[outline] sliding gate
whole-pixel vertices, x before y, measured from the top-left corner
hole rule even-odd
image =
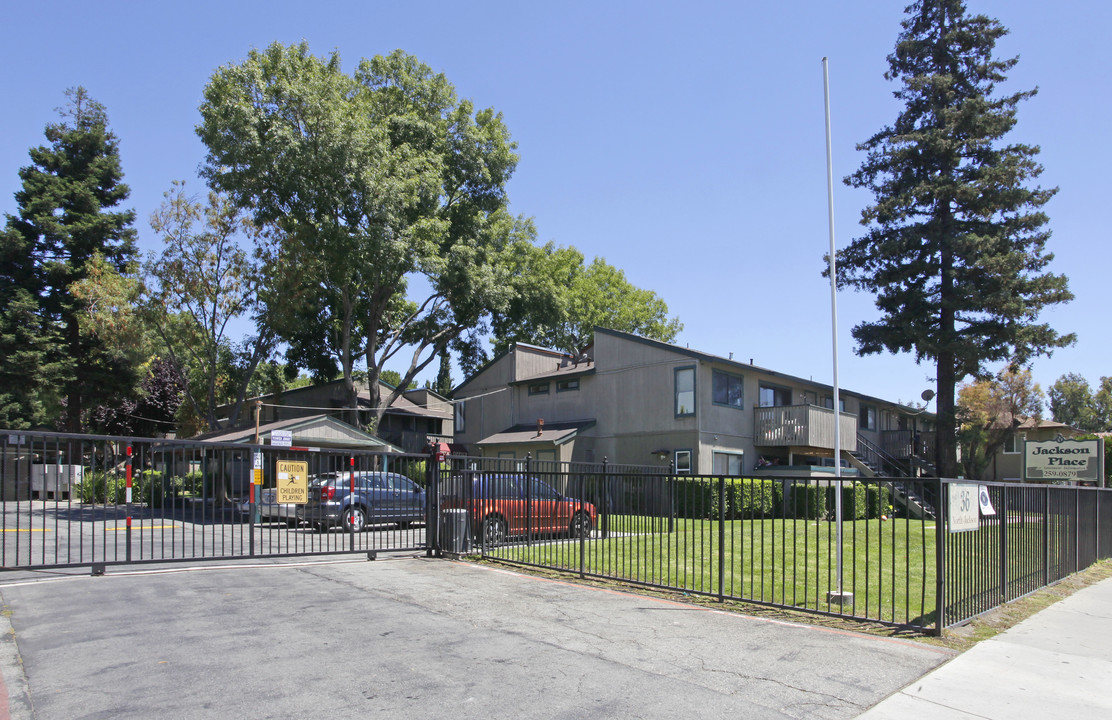
[[[0,430],[0,570],[90,566],[94,569],[112,564],[374,552],[425,549],[425,495],[426,457],[306,447],[282,447]],[[345,498],[355,486],[359,516],[321,513],[297,516],[297,505],[260,501],[276,499],[279,484],[304,473],[310,505]]]

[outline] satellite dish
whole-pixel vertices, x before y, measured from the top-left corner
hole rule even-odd
[[[928,389],[922,392],[921,397],[924,401],[929,402],[935,397],[935,391]]]

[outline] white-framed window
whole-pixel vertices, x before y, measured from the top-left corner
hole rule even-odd
[[[540,383],[533,383],[528,385],[528,395],[532,396],[535,395],[545,395],[549,393],[550,382],[546,382]]]
[[[1026,433],[1015,433],[1004,442],[1003,449],[1003,453],[1008,454],[1017,454],[1023,452],[1024,445],[1026,438]]]
[[[674,454],[674,469],[677,474],[690,474],[692,470],[691,450],[676,450]]]
[[[695,388],[695,366],[675,368],[674,376],[675,388],[674,395],[675,399],[674,408],[675,417],[691,416],[695,414],[696,401]]]
[[[729,476],[741,476],[742,472],[743,459],[743,455],[739,453],[714,452],[712,462],[712,471],[714,475]]]
[[[465,409],[465,400],[458,400],[454,406],[454,430],[458,433],[464,433],[466,429],[465,426],[465,418],[466,414]]]
[[[743,377],[717,370],[712,370],[712,402],[716,405],[722,405],[741,409],[744,405],[743,400]]]

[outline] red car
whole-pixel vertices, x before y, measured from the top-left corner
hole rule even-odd
[[[468,509],[473,536],[480,539],[485,546],[498,546],[509,537],[526,537],[540,535],[569,535],[573,537],[587,537],[595,526],[597,517],[595,506],[589,502],[564,496],[547,483],[535,477],[490,474],[451,478],[443,494],[443,507]]]

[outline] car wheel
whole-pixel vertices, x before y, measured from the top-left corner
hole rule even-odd
[[[343,529],[347,532],[352,532],[359,533],[366,527],[366,517],[364,511],[360,508],[350,508],[344,512]]]
[[[294,528],[298,527],[299,523],[299,520],[295,518],[287,518],[285,521],[287,527]]]
[[[592,529],[592,524],[589,515],[585,512],[579,510],[573,517],[569,527],[569,530],[572,537],[589,537]]]
[[[502,518],[495,516],[490,516],[485,519],[483,523],[483,541],[485,546],[494,547],[501,545],[505,541],[506,535],[506,523]]]
[[[398,524],[399,529],[405,530],[412,526],[412,521],[400,521]]]

